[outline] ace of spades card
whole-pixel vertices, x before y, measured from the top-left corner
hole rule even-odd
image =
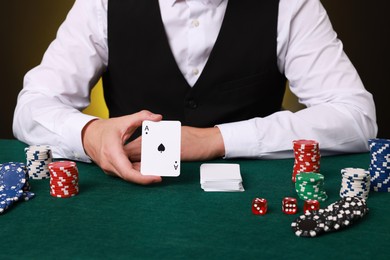
[[[141,159],[141,174],[145,175],[164,176],[170,176],[174,177],[180,175],[180,164],[181,142],[181,123],[178,121],[170,121],[168,120],[156,122],[145,120],[142,125]]]

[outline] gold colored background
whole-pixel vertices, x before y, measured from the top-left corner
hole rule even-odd
[[[12,119],[18,93],[22,88],[24,75],[27,71],[40,63],[44,52],[53,39],[59,26],[65,18],[68,11],[73,4],[74,0],[11,0],[2,2],[0,9],[0,23],[1,27],[0,42],[0,57],[1,61],[0,78],[0,139],[13,138],[12,129]],[[373,94],[377,107],[377,115],[379,127],[379,137],[390,138],[389,110],[388,106],[390,95],[388,79],[387,75],[390,70],[389,61],[389,45],[385,39],[390,33],[389,27],[390,23],[388,14],[389,6],[389,0],[378,0],[369,2],[361,0],[321,0],[328,12],[334,27],[343,43],[347,54],[356,67],[367,89]],[[83,112],[104,117],[108,115],[102,95],[101,81],[93,90],[91,106]],[[288,90],[282,107],[295,111],[302,107]]]

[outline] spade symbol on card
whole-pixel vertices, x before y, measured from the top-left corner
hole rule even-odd
[[[164,152],[165,151],[165,147],[162,143],[157,147],[159,148],[157,148],[160,153]]]
[[[176,160],[174,164],[174,169],[177,170],[178,168],[178,164]]]
[[[146,125],[145,129],[144,127],[145,134],[148,134],[149,130],[149,127]]]

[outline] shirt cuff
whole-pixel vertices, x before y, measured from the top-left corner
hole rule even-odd
[[[224,143],[225,149],[225,158],[233,158],[242,157],[249,158],[258,156],[259,146],[260,145],[257,138],[260,133],[256,133],[256,129],[250,119],[249,120],[231,123],[216,125],[219,129],[222,135]]]
[[[86,124],[92,120],[98,118],[96,117],[77,112],[78,113],[74,112],[71,116],[67,117],[66,121],[64,122],[64,126],[68,126],[63,128],[62,129],[61,137],[62,135],[64,139],[62,143],[59,147],[58,154],[55,150],[53,153],[54,157],[63,156],[70,159],[78,161],[87,162],[91,162],[91,158],[85,153],[82,142],[82,130]],[[64,149],[60,148],[64,146]]]

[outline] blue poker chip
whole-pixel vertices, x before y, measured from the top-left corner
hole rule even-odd
[[[372,186],[371,189],[371,191],[382,192],[390,192],[390,187],[386,188],[384,187]]]
[[[22,190],[18,190],[6,189],[1,192],[2,197],[1,195],[2,200],[12,201],[13,202],[17,201],[22,197],[23,193],[23,191]]]
[[[24,164],[22,163],[17,163],[12,162],[8,163],[5,163],[0,166],[0,186],[7,190],[21,190],[24,186],[26,182],[26,169]]]
[[[23,191],[21,190],[5,189],[1,191],[0,192],[0,214],[4,213],[7,209],[22,197],[23,193]]]
[[[9,207],[18,201],[24,200],[28,200],[34,198],[35,194],[29,191],[31,187],[28,181],[27,169],[24,163],[18,162],[7,162],[9,163],[0,164],[0,214],[4,213]]]
[[[22,195],[20,199],[26,201],[27,201],[34,198],[35,197],[35,193],[27,191],[23,191]]]
[[[4,213],[8,208],[10,204],[11,203],[5,200],[4,201],[0,201],[0,214]]]
[[[369,170],[371,181],[370,190],[373,191],[386,192],[390,192],[390,139],[382,139],[376,138],[368,140],[368,142],[370,149],[370,154],[371,158],[370,161]]]

